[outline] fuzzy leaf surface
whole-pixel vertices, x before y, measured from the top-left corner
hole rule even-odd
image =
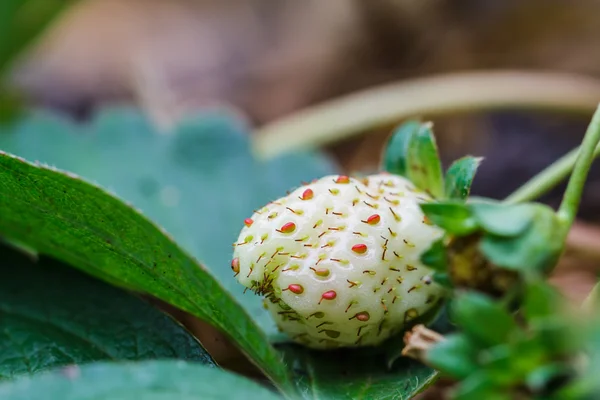
[[[217,368],[210,368],[200,364],[169,360],[133,363],[116,363],[100,362],[79,367],[73,366],[6,383],[0,385],[0,398],[14,400],[42,399],[47,400],[170,400],[244,400],[252,398],[268,400],[274,400],[282,398],[252,381]]]
[[[214,366],[214,362],[194,337],[170,317],[135,296],[113,287],[51,259],[42,256],[36,263],[29,257],[5,245],[0,245],[0,341],[0,380],[24,374],[33,374],[53,367],[104,360],[134,360],[175,358],[188,360]]]

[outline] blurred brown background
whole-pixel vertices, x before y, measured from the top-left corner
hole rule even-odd
[[[313,104],[372,86],[445,72],[502,68],[563,71],[600,76],[600,1],[591,0],[231,0],[83,0],[62,16],[16,67],[10,80],[26,93],[31,103],[63,111],[77,118],[87,118],[98,106],[115,101],[134,103],[144,108],[158,123],[168,126],[181,116],[202,107],[235,107],[257,127]],[[562,154],[579,144],[589,118],[582,116],[515,112],[442,118],[435,121],[441,149],[447,159],[469,152],[487,157],[475,184],[474,193],[495,197],[506,196],[521,183]],[[388,128],[330,145],[327,149],[348,171],[375,167]],[[595,280],[598,263],[597,253],[588,254],[584,251],[566,257],[554,279],[574,301],[581,301]],[[600,220],[600,170],[594,168],[580,214],[582,221],[574,231],[571,241],[583,249],[600,248],[600,237],[596,225]],[[560,198],[560,188],[543,199],[555,205]]]

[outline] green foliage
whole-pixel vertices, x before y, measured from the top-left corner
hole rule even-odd
[[[231,243],[235,241],[245,218],[256,208],[280,196],[296,182],[306,181],[334,172],[330,163],[318,155],[303,153],[288,155],[265,164],[252,159],[243,125],[225,115],[207,115],[183,122],[172,136],[159,135],[138,112],[120,109],[104,112],[89,125],[81,126],[47,114],[36,114],[0,134],[0,148],[74,172],[110,188],[167,229],[175,239],[209,266],[211,274],[207,275],[178,251],[175,257],[173,242],[155,242],[155,229],[130,215],[131,211],[97,189],[95,193],[83,196],[79,191],[85,184],[44,169],[61,188],[53,189],[50,180],[40,180],[35,173],[27,173],[28,179],[20,183],[19,213],[37,213],[35,225],[48,215],[60,215],[60,223],[71,222],[69,226],[61,225],[60,231],[73,232],[68,251],[89,255],[91,263],[100,263],[109,269],[109,275],[102,277],[112,282],[156,295],[173,304],[206,318],[206,313],[217,313],[210,321],[232,335],[262,368],[292,373],[300,394],[306,398],[353,398],[362,396],[374,398],[399,391],[407,396],[420,390],[436,377],[433,370],[414,361],[401,360],[388,369],[385,354],[348,350],[345,358],[358,361],[349,362],[316,352],[307,352],[290,344],[279,344],[278,348],[287,358],[292,369],[283,371],[276,354],[267,353],[272,359],[264,361],[265,353],[270,347],[239,311],[226,308],[231,300],[219,287],[220,283],[235,296],[261,328],[277,341],[271,319],[262,309],[259,298],[243,292],[230,270]],[[94,234],[110,238],[113,249],[119,249],[119,258],[105,259],[115,253],[92,240]],[[12,216],[11,226],[24,225],[13,206],[9,217],[0,213],[0,232],[3,221]],[[177,205],[164,195],[166,187],[179,194]],[[64,248],[64,236],[49,233],[44,240],[59,241]],[[82,237],[82,228],[91,223],[89,234]],[[21,243],[33,240],[22,231]],[[68,258],[75,265],[81,264],[81,258]],[[82,240],[95,245],[90,248],[82,247]],[[79,198],[75,207],[67,199]],[[37,204],[34,210],[26,210],[28,204]],[[98,274],[96,267],[86,272]],[[86,203],[94,204],[95,209],[87,208]],[[43,231],[33,235],[38,239]],[[30,197],[24,197],[27,188]]]
[[[9,383],[0,384],[0,398],[8,400],[28,400],[33,399],[56,400],[167,400],[171,399],[184,400],[245,400],[251,398],[274,400],[282,398],[263,387],[249,380],[215,368],[209,368],[201,364],[170,360],[134,363],[103,362],[80,366],[71,366],[32,377],[21,378]]]
[[[408,178],[417,188],[438,199],[449,198],[447,199],[465,200],[468,196],[477,169],[482,158],[466,157],[454,162],[449,168],[444,179],[442,167],[431,123],[424,123],[414,120],[409,120],[400,125],[391,136],[384,149],[382,157],[382,169],[388,172]]]
[[[408,178],[420,189],[426,192],[436,199],[444,196],[444,185],[442,169],[437,147],[433,133],[431,124],[422,124],[419,130],[415,131],[411,137],[407,151],[407,160]]]
[[[295,382],[303,399],[342,400],[364,399],[393,400],[400,398],[411,398],[433,383],[437,378],[436,372],[432,369],[412,360],[404,358],[398,360],[389,368],[386,362],[386,354],[390,352],[393,343],[389,343],[378,349],[363,349],[320,352],[308,350],[292,344],[281,346],[286,354],[289,364],[293,366],[295,373]],[[396,337],[391,340],[401,343],[402,337]]]
[[[409,178],[408,157],[408,150],[411,139],[421,128],[421,122],[413,120],[409,120],[402,124],[393,132],[384,149],[382,157],[382,163],[381,168],[387,172],[406,177]]]
[[[445,190],[446,196],[450,199],[464,200],[468,198],[473,180],[477,170],[482,160],[482,158],[468,156],[460,159],[451,164],[446,173],[445,182]]]
[[[101,360],[138,360],[164,358],[177,358],[214,365],[213,361],[193,336],[172,319],[138,298],[76,271],[60,263],[42,256],[37,262],[9,247],[0,244],[0,351],[0,379],[6,379],[21,374],[32,374],[57,366],[86,363]]]
[[[452,396],[456,399],[495,398],[543,398],[547,399],[562,398],[559,393],[573,381],[577,367],[577,351],[583,349],[578,330],[578,325],[566,315],[560,307],[556,307],[550,312],[550,307],[559,304],[563,301],[558,293],[547,284],[537,281],[527,288],[526,311],[514,317],[502,304],[480,294],[471,292],[459,296],[454,302],[453,319],[462,331],[440,342],[427,352],[426,359],[443,373],[461,381]],[[580,397],[563,397],[567,399],[576,399]]]
[[[50,255],[110,283],[152,295],[206,320],[226,333],[276,382],[283,386],[288,385],[288,376],[280,357],[270,345],[260,329],[206,269],[188,255],[157,227],[135,210],[99,188],[75,176],[66,174],[50,168],[36,166],[0,152],[0,233],[27,245],[44,254]]]
[[[44,30],[47,26],[61,11],[75,1],[71,0],[3,0],[0,3],[0,73],[4,72],[9,63]]]

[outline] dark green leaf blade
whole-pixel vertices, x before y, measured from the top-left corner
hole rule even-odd
[[[461,326],[465,333],[478,342],[485,346],[492,346],[496,344],[503,343],[507,340],[512,332],[516,330],[516,323],[510,314],[498,303],[496,303],[486,296],[476,292],[467,292],[457,297],[452,304],[452,320],[459,326]]]
[[[406,358],[402,358],[396,361],[391,369],[387,368],[386,358],[381,349],[352,349],[330,352],[308,351],[292,344],[278,345],[286,354],[295,373],[295,381],[303,399],[338,400],[371,399],[384,400],[409,399],[429,386],[437,379],[437,374],[434,370],[415,361]],[[403,340],[400,336],[397,340]]]
[[[463,200],[467,199],[470,193],[471,186],[475,176],[477,169],[483,158],[468,156],[455,161],[447,170],[445,180],[445,197],[449,199]]]
[[[26,256],[4,245],[0,245],[0,338],[0,380],[22,374],[31,374],[54,367],[103,360],[135,360],[165,358],[178,358],[214,365],[211,358],[192,335],[172,319],[140,299],[53,260],[43,257],[36,263]]]
[[[416,133],[411,136],[411,140],[408,146],[407,170],[411,181],[417,188],[426,192],[435,198],[442,198],[444,194],[444,188],[443,173],[436,143],[431,123],[421,124],[420,129]]]
[[[186,400],[245,400],[251,398],[274,400],[282,398],[250,380],[216,368],[209,368],[201,364],[170,360],[161,360],[136,363],[118,363],[100,362],[79,367],[72,366],[31,377],[20,379],[0,385],[0,398],[8,400],[29,400],[33,399],[56,400],[135,400],[142,399],[165,400],[169,399]]]
[[[179,247],[155,225],[133,209],[101,189],[73,176],[48,168],[34,165],[5,153],[0,153],[0,233],[81,269],[111,283],[153,295],[212,324],[226,333],[278,384],[285,388],[289,383],[289,377],[278,353],[269,344],[262,331],[220,285],[214,277]]]
[[[403,123],[394,131],[386,144],[383,152],[381,169],[390,173],[409,178],[407,157],[408,159],[408,147],[413,135],[415,135],[421,128],[422,123],[416,120],[410,120]]]
[[[0,73],[2,73],[9,63],[44,30],[49,23],[66,7],[74,1],[70,0],[3,0],[0,3]]]

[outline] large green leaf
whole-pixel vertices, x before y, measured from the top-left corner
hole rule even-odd
[[[62,119],[43,114],[37,114],[0,137],[0,147],[33,160],[39,160],[77,173],[114,190],[119,196],[129,201],[167,229],[175,239],[196,256],[206,262],[220,282],[233,293],[267,333],[272,334],[276,332],[270,316],[262,309],[260,298],[250,293],[243,295],[243,288],[234,279],[230,269],[231,243],[235,241],[245,218],[251,215],[253,210],[281,196],[298,183],[336,172],[327,160],[318,155],[299,152],[264,163],[256,161],[249,152],[249,141],[243,131],[244,127],[219,115],[200,116],[182,123],[174,135],[159,135],[146,119],[134,110],[108,110],[87,126],[71,124]],[[421,389],[433,379],[433,371],[414,362],[400,361],[388,372],[385,354],[370,355],[360,351],[348,350],[346,357],[355,361],[336,360],[326,353],[306,353],[292,345],[282,345],[296,374],[296,382],[307,398],[354,398],[392,398],[396,392],[407,396]],[[235,322],[235,317],[226,312],[222,314]],[[327,379],[320,378],[326,373]]]
[[[40,167],[0,152],[0,232],[10,239],[26,244],[44,254],[48,254],[112,283],[148,293],[208,321],[225,332],[281,387],[288,387],[288,374],[279,354],[272,348],[261,330],[215,279],[212,275],[187,254],[156,226],[139,213],[115,197],[75,176],[44,167]]]
[[[289,358],[289,362],[293,367],[296,374],[296,384],[301,394],[303,399],[336,400],[386,400],[409,399],[429,386],[438,378],[434,370],[410,359],[403,358],[396,361],[390,370],[387,366],[387,360],[382,348],[377,350],[369,349],[340,350],[329,352],[308,351],[295,345],[290,344],[282,346]],[[401,336],[395,339],[401,341]]]
[[[192,118],[182,122],[170,135],[161,134],[143,114],[133,109],[117,108],[104,110],[90,124],[76,124],[52,114],[35,113],[9,129],[0,127],[0,149],[34,161],[39,161],[79,175],[115,192],[119,197],[129,202],[167,230],[178,244],[204,263],[219,280],[239,301],[268,334],[274,334],[276,329],[260,299],[252,294],[243,295],[244,287],[235,280],[230,268],[232,245],[236,240],[245,218],[250,217],[254,210],[284,195],[286,191],[302,183],[337,171],[331,163],[319,154],[298,152],[265,163],[255,160],[250,152],[250,143],[246,126],[226,114],[213,113]]]
[[[0,73],[7,66],[9,62],[23,50],[31,41],[37,37],[55,16],[74,0],[2,0],[0,3]]]
[[[26,256],[4,245],[0,245],[0,379],[9,378],[19,374],[32,374],[49,368],[70,364],[78,364],[101,360],[134,360],[164,358],[186,359],[213,365],[213,361],[193,336],[171,318],[136,297],[65,266],[56,261],[43,257],[36,263]]]
[[[0,397],[4,400],[30,400],[34,399],[55,400],[193,400],[239,400],[254,399],[275,400],[281,398],[255,382],[219,369],[209,368],[201,364],[170,360],[133,363],[110,363],[106,362],[91,364],[80,367],[72,366],[3,384],[0,385]]]

